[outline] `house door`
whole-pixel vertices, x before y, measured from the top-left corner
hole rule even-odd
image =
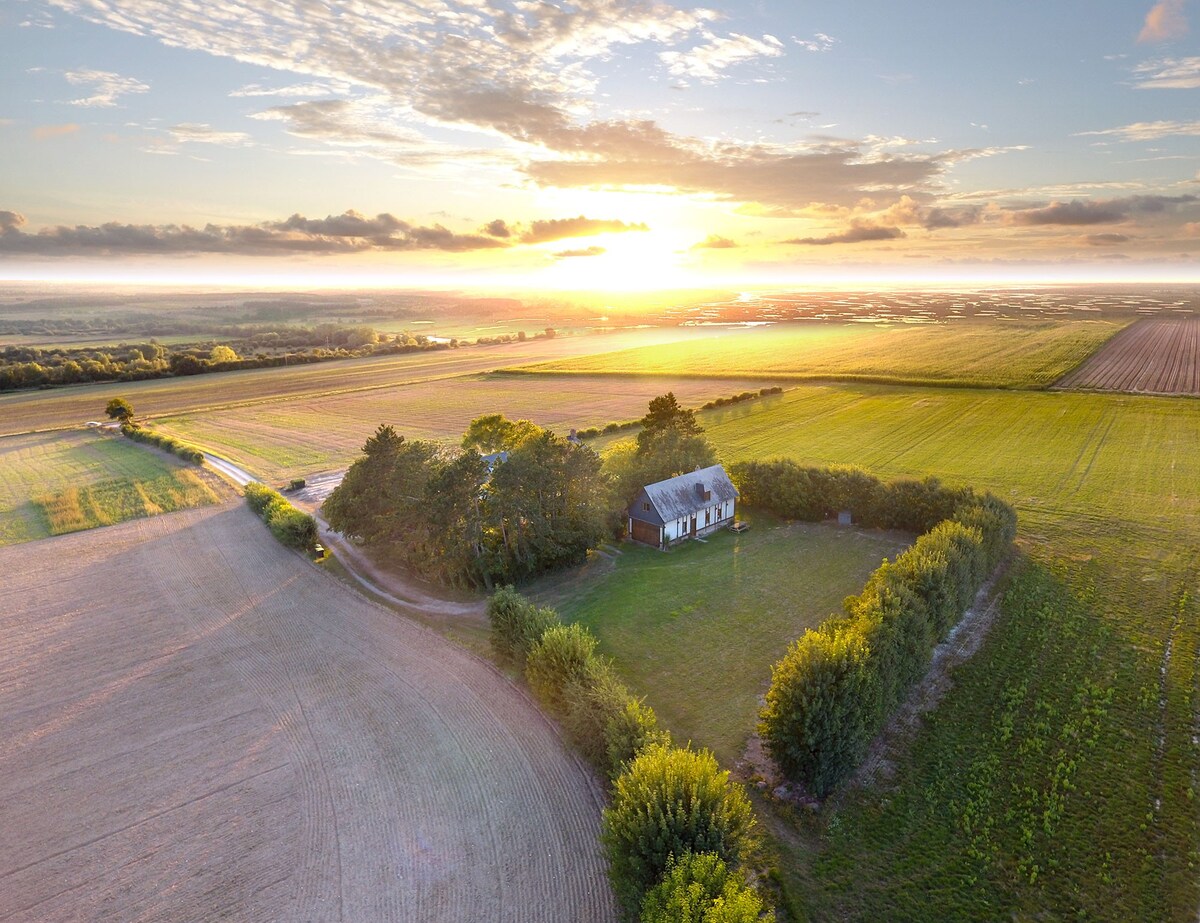
[[[697,520],[695,516],[692,516],[690,520],[690,536],[695,537],[697,530]]]

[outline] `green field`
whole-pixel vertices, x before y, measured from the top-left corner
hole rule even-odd
[[[763,377],[782,380],[828,379],[861,381],[954,384],[977,387],[1044,388],[1078,365],[1123,326],[1128,320],[1025,321],[1001,320],[890,326],[815,323],[784,325],[726,334],[717,340],[635,348],[609,354],[523,366],[519,371],[561,374],[666,375],[693,374],[708,377]]]
[[[711,748],[727,767],[735,764],[757,722],[758,699],[770,681],[769,665],[779,658],[792,640],[839,608],[845,596],[859,591],[870,572],[909,544],[909,535],[804,524],[781,524],[765,514],[756,515],[751,531],[738,535],[720,531],[705,543],[687,542],[667,552],[627,544],[612,569],[565,592],[542,594],[542,600],[557,607],[565,621],[581,621],[600,639],[600,652],[613,657],[623,678],[646,699],[675,738]]]
[[[974,920],[987,918],[1193,920],[1200,900],[1200,736],[1200,401],[1122,396],[840,385],[801,387],[772,402],[752,403],[699,415],[726,460],[787,455],[810,464],[860,463],[881,476],[936,474],[948,482],[992,489],[1019,507],[1022,547],[992,634],[975,658],[956,673],[956,686],[919,731],[887,786],[846,792],[813,818],[765,808],[792,899],[802,914],[815,919]]]
[[[0,438],[0,545],[17,543],[147,515],[217,502],[228,493],[214,477],[115,435],[75,431]]]

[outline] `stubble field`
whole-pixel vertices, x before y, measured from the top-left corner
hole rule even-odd
[[[190,920],[609,921],[615,916],[597,844],[601,789],[526,697],[490,667],[428,631],[366,602],[276,543],[242,503],[147,520],[0,550],[0,717],[0,919],[154,921]]]

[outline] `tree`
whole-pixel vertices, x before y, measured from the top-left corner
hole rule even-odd
[[[650,400],[647,414],[640,421],[642,430],[639,436],[639,446],[643,442],[642,437],[650,438],[667,429],[675,429],[687,435],[701,435],[704,429],[696,422],[694,410],[681,407],[672,391]]]
[[[647,893],[641,909],[641,923],[756,923],[764,910],[761,900],[748,884],[742,874],[730,870],[720,857],[712,853],[688,854],[670,859],[664,878]]]
[[[111,419],[117,421],[124,426],[130,425],[133,421],[134,413],[132,406],[123,398],[115,397],[108,401],[105,411],[106,415]]]
[[[487,613],[491,627],[491,641],[493,650],[501,657],[523,665],[530,651],[538,644],[548,629],[559,624],[558,616],[552,608],[539,608],[521,595],[511,585],[501,587],[492,594],[487,603]]]
[[[211,348],[209,359],[214,363],[224,363],[237,361],[239,357],[236,351],[228,345],[217,345]]]
[[[502,414],[490,414],[475,418],[469,425],[460,445],[465,449],[477,449],[482,452],[489,453],[505,450],[511,451],[530,439],[545,431],[529,420],[511,421]]]
[[[610,808],[604,809],[602,839],[608,859],[613,887],[628,916],[633,917],[640,908],[645,895],[664,875],[672,856],[706,852],[714,853],[729,866],[735,867],[750,844],[754,818],[749,801],[740,786],[730,782],[728,771],[721,771],[712,752],[653,745],[645,748],[615,782]]]

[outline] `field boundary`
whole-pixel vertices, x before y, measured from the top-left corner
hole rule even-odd
[[[930,379],[886,375],[764,372],[756,371],[727,372],[631,371],[599,371],[592,369],[576,371],[517,366],[493,371],[484,377],[526,376],[575,378],[580,377],[601,377],[641,379],[733,380],[752,381],[789,382],[811,384],[871,384],[980,390],[1043,391],[1050,389],[1051,385],[1024,385],[1009,383],[954,379]]]
[[[1082,362],[1051,384],[1052,390],[1071,390],[1107,393],[1123,393],[1155,396],[1200,397],[1200,317],[1187,317],[1144,317],[1118,331]],[[1143,381],[1151,387],[1137,387]]]

